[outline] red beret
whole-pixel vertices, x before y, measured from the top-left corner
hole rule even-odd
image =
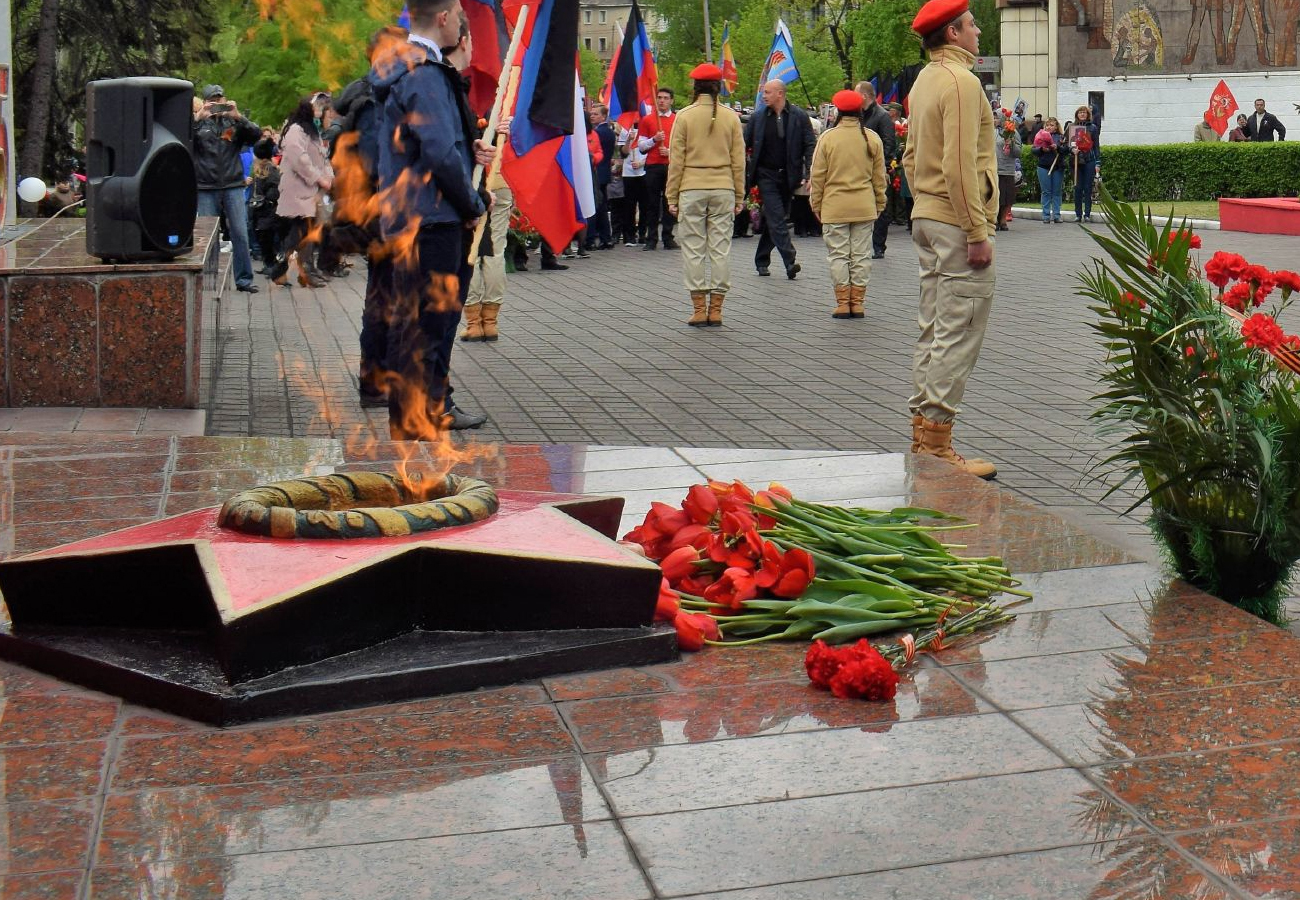
[[[864,97],[856,91],[846,89],[838,92],[833,96],[832,101],[835,107],[842,112],[860,112],[864,105]]]
[[[949,23],[968,11],[969,7],[969,0],[929,0],[922,7],[912,22],[912,30],[924,37]]]
[[[703,63],[698,65],[689,73],[689,77],[694,80],[707,81],[721,81],[723,78],[723,73],[720,67],[710,63]]]

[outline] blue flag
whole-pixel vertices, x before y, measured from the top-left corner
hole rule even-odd
[[[779,80],[786,84],[792,83],[801,77],[795,62],[791,35],[783,20],[778,19],[776,33],[759,82],[759,94],[756,105],[762,106],[761,93],[762,87],[767,81]]]

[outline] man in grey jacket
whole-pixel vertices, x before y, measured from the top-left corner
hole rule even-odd
[[[876,101],[876,90],[870,81],[863,81],[856,84],[856,89],[864,98],[861,120],[864,127],[873,131],[880,137],[885,153],[886,167],[897,158],[897,139],[893,119]],[[883,258],[886,250],[887,235],[892,216],[887,204],[886,209],[882,209],[873,227],[873,259]]]

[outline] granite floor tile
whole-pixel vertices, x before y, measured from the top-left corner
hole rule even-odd
[[[1300,717],[1300,680],[1255,683],[1196,691],[1119,696],[1083,704],[1025,710],[1011,714],[1018,722],[1076,764],[1085,765],[1113,760],[1212,750],[1240,745],[1287,740],[1296,737],[1295,721]]]
[[[468,764],[499,759],[556,756],[576,749],[552,707],[536,707],[462,713],[353,718],[318,717],[289,724],[272,724],[227,730],[207,729],[193,733],[130,738],[123,742],[112,788],[121,791],[192,784],[225,784]]]
[[[1154,827],[1166,831],[1189,830],[1300,814],[1300,742],[1289,742],[1117,763],[1092,770],[1101,784],[1140,812]]]
[[[1260,632],[1195,641],[1175,641],[1111,650],[1087,651],[1000,661],[949,665],[942,653],[934,658],[968,687],[1007,710],[1090,702],[1118,696],[1144,697],[1153,694],[1270,681],[1300,668],[1300,642],[1278,628]]]
[[[162,494],[164,482],[162,472],[158,471],[137,475],[126,475],[95,477],[80,477],[57,484],[45,479],[10,479],[0,476],[0,488],[7,489],[11,484],[14,502],[48,501],[54,498],[87,499],[114,497],[118,498]]]
[[[652,896],[620,833],[612,824],[599,822],[480,834],[202,859],[119,868],[95,868],[90,875],[94,900],[138,900],[141,896],[212,900],[239,898],[329,897],[333,900],[481,900],[485,897],[514,898],[533,897],[560,900],[641,900]]]
[[[105,808],[97,864],[123,866],[179,859],[399,840],[587,822],[611,818],[609,810],[578,755],[547,760],[517,761],[480,765],[215,787],[190,787],[109,795]]]
[[[0,694],[7,698],[13,698],[23,694],[41,694],[63,692],[73,692],[85,696],[104,697],[98,694],[89,695],[79,687],[8,661],[0,661]],[[7,610],[3,615],[7,621]]]
[[[51,694],[22,694],[0,700],[0,746],[27,745],[102,739],[112,730],[120,704],[119,699],[100,694],[62,692]]]
[[[84,873],[80,871],[68,872],[44,872],[34,875],[12,875],[0,876],[0,895],[7,900],[80,900]]]
[[[853,726],[858,725],[886,728],[894,722],[986,712],[993,709],[970,694],[945,672],[936,668],[915,667],[902,674],[895,699],[888,703],[847,702],[815,688],[805,678],[788,682],[773,682],[685,692],[662,693],[648,696],[624,696],[562,704],[562,711],[581,747],[588,752],[619,750]]]
[[[1252,896],[1274,900],[1293,900],[1300,897],[1300,818],[1290,818],[1267,822],[1254,822],[1246,825],[1222,828],[1177,836],[1175,840],[1214,871]]]
[[[4,801],[39,801],[71,799],[96,795],[102,787],[102,772],[107,745],[103,740],[38,746],[13,746],[0,749],[0,792]]]
[[[621,817],[863,791],[1056,768],[1064,764],[1006,717],[994,714],[794,733],[697,744],[677,745],[596,755],[589,759],[611,803]]]
[[[636,669],[620,668],[545,679],[543,683],[551,698],[555,700],[579,700],[593,698],[603,698],[658,693],[671,689],[664,678]]]
[[[944,665],[1124,647],[1128,645],[1269,633],[1277,629],[1262,620],[1177,581],[1142,602],[1035,611],[1035,603],[1015,607],[1016,621],[967,638],[941,655]]]
[[[658,892],[669,896],[761,886],[1123,839],[1141,834],[1143,830],[1072,770],[1054,770],[868,792],[773,802],[626,819],[624,825]],[[724,842],[726,852],[689,853],[684,850],[709,837],[708,846]],[[990,810],[1004,810],[1007,815],[990,815]]]
[[[46,803],[9,802],[0,805],[0,875],[14,875],[75,869],[84,867],[87,855],[90,829],[93,816],[90,800],[72,802]]]
[[[643,671],[651,675],[663,678],[676,687],[687,690],[762,681],[788,680],[806,677],[804,663],[807,647],[804,642],[770,642],[765,644],[734,648],[711,648],[709,652],[686,655],[678,662],[646,667]]]
[[[1139,602],[1166,590],[1171,580],[1160,568],[1144,563],[1139,564],[1090,567],[1040,572],[1016,573],[1023,583],[1021,587],[1035,595],[1032,603],[1019,609],[1028,612]]]
[[[1197,870],[1157,839],[1134,839],[1024,853],[771,886],[721,893],[694,894],[683,900],[914,900],[919,896],[934,900],[1098,900],[1127,898],[1157,900],[1231,900],[1221,884]]]

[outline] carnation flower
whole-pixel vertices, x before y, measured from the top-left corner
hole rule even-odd
[[[1262,313],[1255,313],[1245,320],[1242,326],[1242,334],[1247,346],[1272,351],[1282,346],[1287,338],[1286,334],[1270,315]]]
[[[1253,293],[1248,282],[1240,282],[1225,292],[1221,300],[1225,305],[1239,312],[1244,312],[1247,302],[1253,300]]]
[[[861,639],[855,644],[838,648],[829,647],[823,640],[815,641],[806,654],[805,667],[811,681],[817,688],[828,689],[837,697],[876,700],[890,700],[894,698],[899,678],[889,662],[866,639]]]

